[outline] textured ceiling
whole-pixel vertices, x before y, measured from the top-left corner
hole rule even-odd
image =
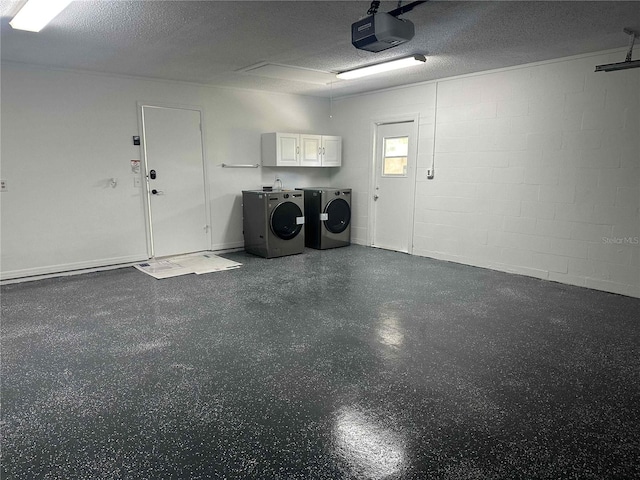
[[[352,1],[121,1],[117,0],[75,1],[39,34],[13,30],[8,23],[25,1],[0,0],[2,60],[58,67],[252,89],[334,97],[490,69],[627,46],[628,38],[622,31],[624,27],[640,30],[640,2],[520,1],[431,1],[402,16],[415,24],[417,34],[409,43],[378,53],[357,50],[350,43],[350,24],[366,15],[370,2]],[[329,72],[335,72],[415,53],[425,53],[429,58],[424,66],[362,79],[323,84],[318,78],[332,79],[333,75],[298,75],[298,80],[283,79],[272,67],[252,69],[265,63]],[[379,11],[388,11],[397,7],[397,1],[382,1]]]

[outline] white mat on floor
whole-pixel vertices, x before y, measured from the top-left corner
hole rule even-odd
[[[158,260],[154,259],[134,265],[136,269],[157,279],[163,279],[193,273],[198,274],[204,274],[238,268],[243,264],[223,258],[216,255],[207,253],[203,254],[186,255],[164,258]]]

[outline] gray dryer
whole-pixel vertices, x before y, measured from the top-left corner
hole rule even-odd
[[[305,243],[307,247],[318,249],[327,249],[350,245],[351,235],[351,189],[340,189],[325,187],[317,187],[315,188],[302,188],[304,195],[305,229]]]

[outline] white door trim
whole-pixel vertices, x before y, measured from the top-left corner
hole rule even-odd
[[[415,197],[417,176],[419,123],[420,117],[419,113],[407,113],[403,114],[393,115],[373,118],[370,124],[371,132],[370,136],[371,140],[371,157],[369,173],[368,229],[367,234],[367,245],[373,246],[375,226],[375,213],[373,194],[375,190],[376,172],[376,148],[378,137],[378,126],[384,124],[412,122],[411,131],[414,141],[410,146],[414,161],[413,168],[409,171],[410,187],[409,198],[410,196],[410,212],[406,212],[409,217],[409,237],[407,240],[409,254],[413,254],[413,245],[415,214]]]
[[[153,235],[151,219],[151,201],[149,185],[147,157],[144,134],[145,131],[143,107],[190,110],[196,111],[200,114],[201,136],[201,147],[202,151],[204,192],[205,204],[205,214],[208,221],[207,240],[210,249],[212,244],[212,224],[210,202],[210,184],[208,180],[209,176],[207,162],[207,157],[205,147],[205,127],[204,110],[202,106],[156,102],[137,101],[138,129],[141,141],[140,144],[140,151],[142,159],[142,169],[141,173],[142,177],[145,217],[147,240],[147,253],[149,258],[154,258],[153,243]]]

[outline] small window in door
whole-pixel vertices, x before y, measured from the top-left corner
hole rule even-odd
[[[407,171],[408,141],[410,137],[407,136],[400,137],[385,137],[383,144],[382,176],[387,177],[407,177]]]

